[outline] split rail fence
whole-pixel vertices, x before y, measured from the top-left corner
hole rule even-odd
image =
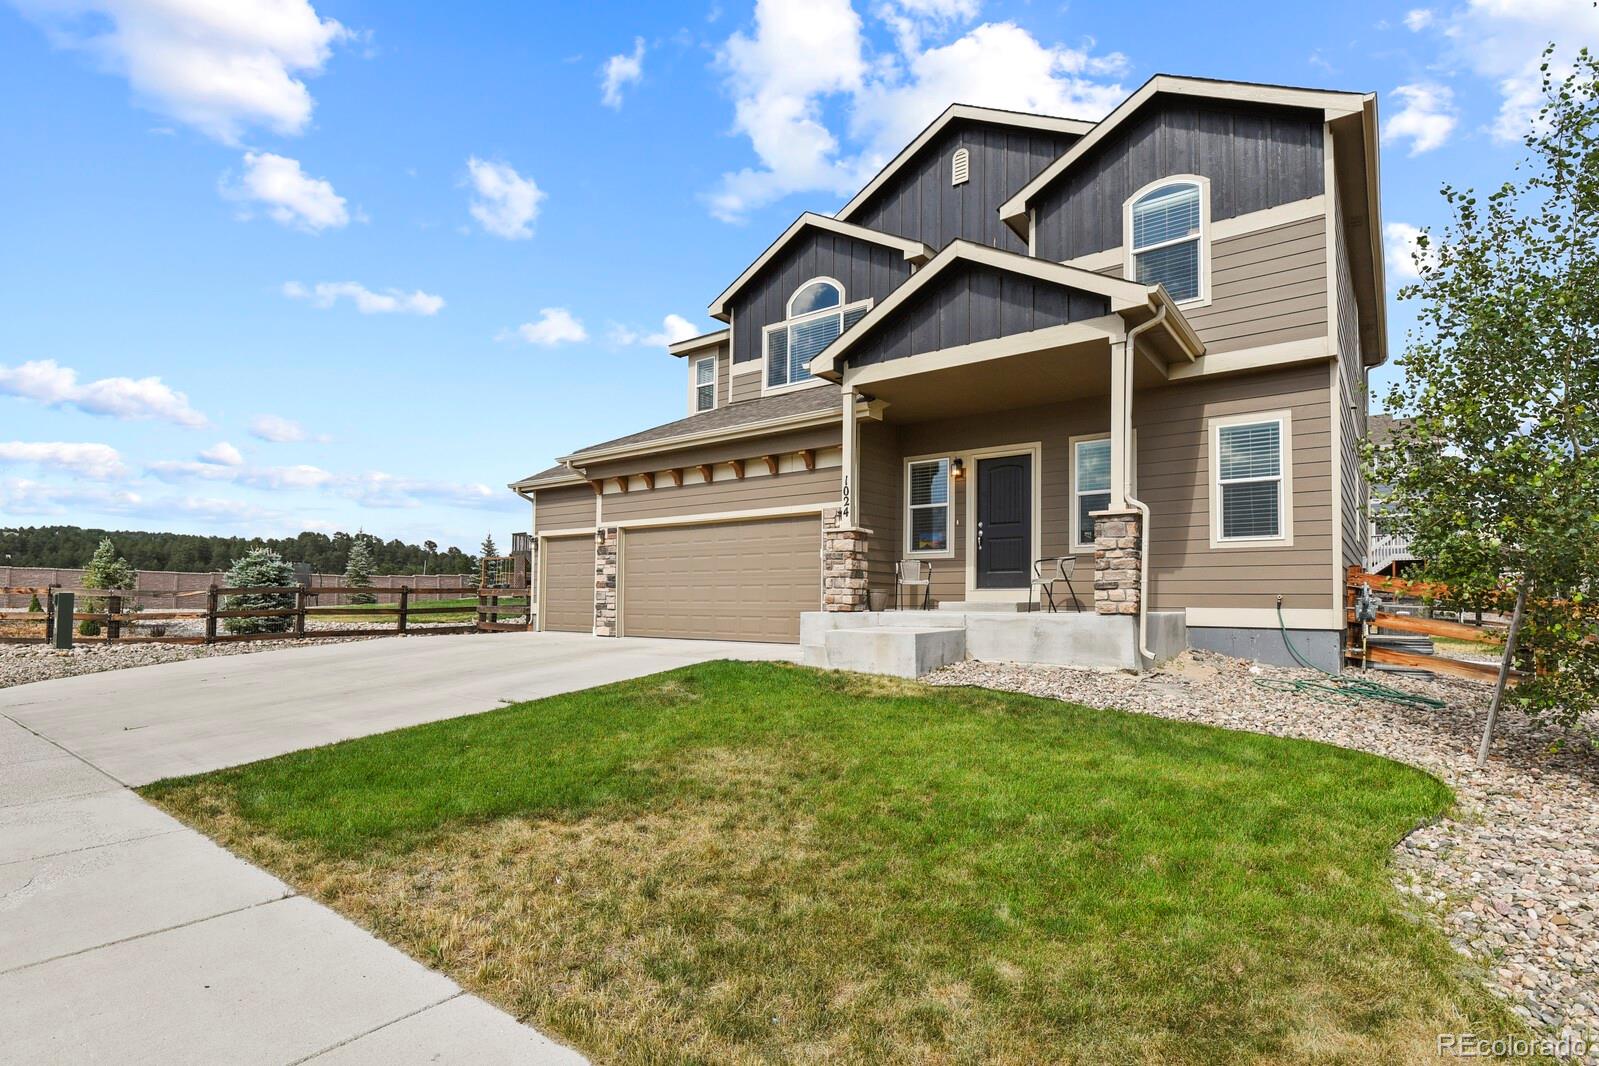
[[[0,586],[0,594],[37,597],[44,610],[0,609],[0,643],[52,643],[55,637],[57,596],[66,593],[75,596],[72,623],[93,622],[100,632],[90,635],[73,634],[74,642],[115,643],[211,644],[247,641],[343,638],[407,634],[434,634],[524,631],[532,628],[534,609],[528,588],[481,588],[476,586],[381,589],[346,586],[233,587],[213,585],[203,590],[178,594],[180,598],[204,598],[203,609],[140,609],[137,604],[141,590]],[[370,595],[377,591],[397,596],[397,602],[354,605],[318,605],[312,602],[320,595]],[[268,632],[224,633],[228,619],[288,619],[287,628]],[[245,608],[229,606],[231,598],[247,596],[293,597],[293,607]],[[367,618],[395,620],[393,629],[351,625],[347,628],[310,628],[307,622],[325,617],[351,624]],[[139,631],[199,620],[202,633],[164,634]],[[412,595],[419,590],[431,598],[447,596],[477,600],[475,604],[412,603]],[[427,624],[431,616],[470,616],[471,623]]]
[[[1373,619],[1363,623],[1357,616],[1357,603],[1362,587],[1376,593],[1420,599],[1429,602],[1448,600],[1448,589],[1441,585],[1371,574],[1358,566],[1351,566],[1347,574],[1345,659],[1362,667],[1378,664],[1425,670],[1448,675],[1492,683],[1498,678],[1498,664],[1473,661],[1371,645],[1367,639],[1370,630],[1417,635],[1476,643],[1501,649],[1506,639],[1506,631],[1495,626],[1478,625],[1382,610],[1387,604],[1380,605]],[[1513,669],[1506,680],[1513,685],[1522,674]],[[1531,653],[1526,649],[1521,649],[1517,658]]]

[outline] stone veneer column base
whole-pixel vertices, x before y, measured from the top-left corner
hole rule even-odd
[[[617,590],[620,531],[618,527],[599,527],[595,534],[595,568],[594,635],[599,636],[614,637],[618,635],[617,600]]]
[[[826,612],[862,612],[868,610],[867,549],[869,531],[857,528],[841,528],[839,508],[828,508],[822,513],[822,559],[823,595],[822,609]]]
[[[1107,511],[1092,512],[1095,532],[1094,562],[1095,566],[1094,600],[1096,613],[1107,615],[1135,615],[1139,612],[1140,594],[1140,579],[1143,563],[1140,544],[1142,517],[1136,510]]]

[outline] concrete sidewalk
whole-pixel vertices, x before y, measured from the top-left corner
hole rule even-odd
[[[142,801],[123,784],[206,770],[281,752],[714,658],[784,658],[794,648],[511,634],[490,637],[393,639],[186,662],[45,682],[0,691],[0,1062],[158,1064],[513,1064],[580,1064],[587,1060],[516,1020]]]

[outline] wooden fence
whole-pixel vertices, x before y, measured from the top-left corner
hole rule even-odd
[[[1397,613],[1378,609],[1374,619],[1365,623],[1357,618],[1356,604],[1361,589],[1428,600],[1447,600],[1448,590],[1445,586],[1370,574],[1358,566],[1351,566],[1347,572],[1345,658],[1364,667],[1373,663],[1420,669],[1491,683],[1498,679],[1499,665],[1368,645],[1368,630],[1420,635],[1472,642],[1496,648],[1503,646],[1507,634],[1497,628]],[[1513,685],[1521,674],[1513,669],[1507,680]]]
[[[533,610],[529,589],[465,587],[427,587],[426,595],[476,599],[476,605],[412,603],[413,590],[407,586],[382,591],[395,594],[398,602],[360,605],[320,605],[309,602],[321,596],[339,597],[370,594],[379,591],[368,587],[335,586],[233,587],[214,585],[178,596],[204,599],[203,609],[140,609],[136,603],[143,590],[12,586],[0,586],[0,594],[39,598],[44,613],[20,609],[0,609],[0,643],[50,643],[54,637],[56,594],[72,593],[76,600],[72,621],[95,623],[100,632],[89,637],[74,633],[74,642],[200,644],[248,641],[341,638],[395,634],[527,631],[532,628]],[[219,621],[257,618],[288,619],[287,629],[249,634],[219,632]],[[124,628],[194,620],[202,622],[203,634],[165,635],[137,635],[125,633]],[[308,628],[307,621],[330,615],[345,624],[362,618],[394,619],[394,628]],[[293,600],[293,607],[243,608],[228,606],[229,599],[246,596],[270,596]],[[430,616],[471,614],[473,621],[466,624],[425,625]],[[21,635],[11,631],[18,625],[41,629],[40,633]],[[524,616],[523,622],[501,622],[501,616]]]
[[[148,608],[182,609],[190,593],[204,593],[210,586],[227,584],[225,571],[200,572],[140,570],[136,574],[135,585],[141,602]],[[27,596],[5,593],[4,587],[19,587],[31,594],[31,590],[53,586],[64,588],[82,587],[85,572],[81,569],[0,565],[0,608],[27,608]],[[409,574],[405,575],[374,575],[369,593],[385,600],[394,600],[401,586],[409,588],[412,600],[439,596],[460,595],[463,586],[480,584],[474,574]],[[343,574],[311,573],[308,586],[317,592],[348,585]],[[514,585],[526,584],[525,565],[519,561]],[[346,597],[329,595],[322,603],[340,602]]]

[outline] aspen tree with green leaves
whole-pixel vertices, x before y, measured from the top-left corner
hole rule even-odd
[[[1385,399],[1386,410],[1406,419],[1386,445],[1367,449],[1371,475],[1380,489],[1378,527],[1408,536],[1426,579],[1448,585],[1452,602],[1512,615],[1494,704],[1482,737],[1478,765],[1486,760],[1499,707],[1510,701],[1534,717],[1574,726],[1599,704],[1599,644],[1595,640],[1599,586],[1599,60],[1584,49],[1564,77],[1552,72],[1552,48],[1544,54],[1544,102],[1524,140],[1528,152],[1512,179],[1487,194],[1445,186],[1442,192],[1452,218],[1440,232],[1421,235],[1413,256],[1418,277],[1398,294],[1419,304],[1417,322],[1398,365],[1402,374]],[[1513,664],[1526,668],[1512,688],[1503,683]]]

